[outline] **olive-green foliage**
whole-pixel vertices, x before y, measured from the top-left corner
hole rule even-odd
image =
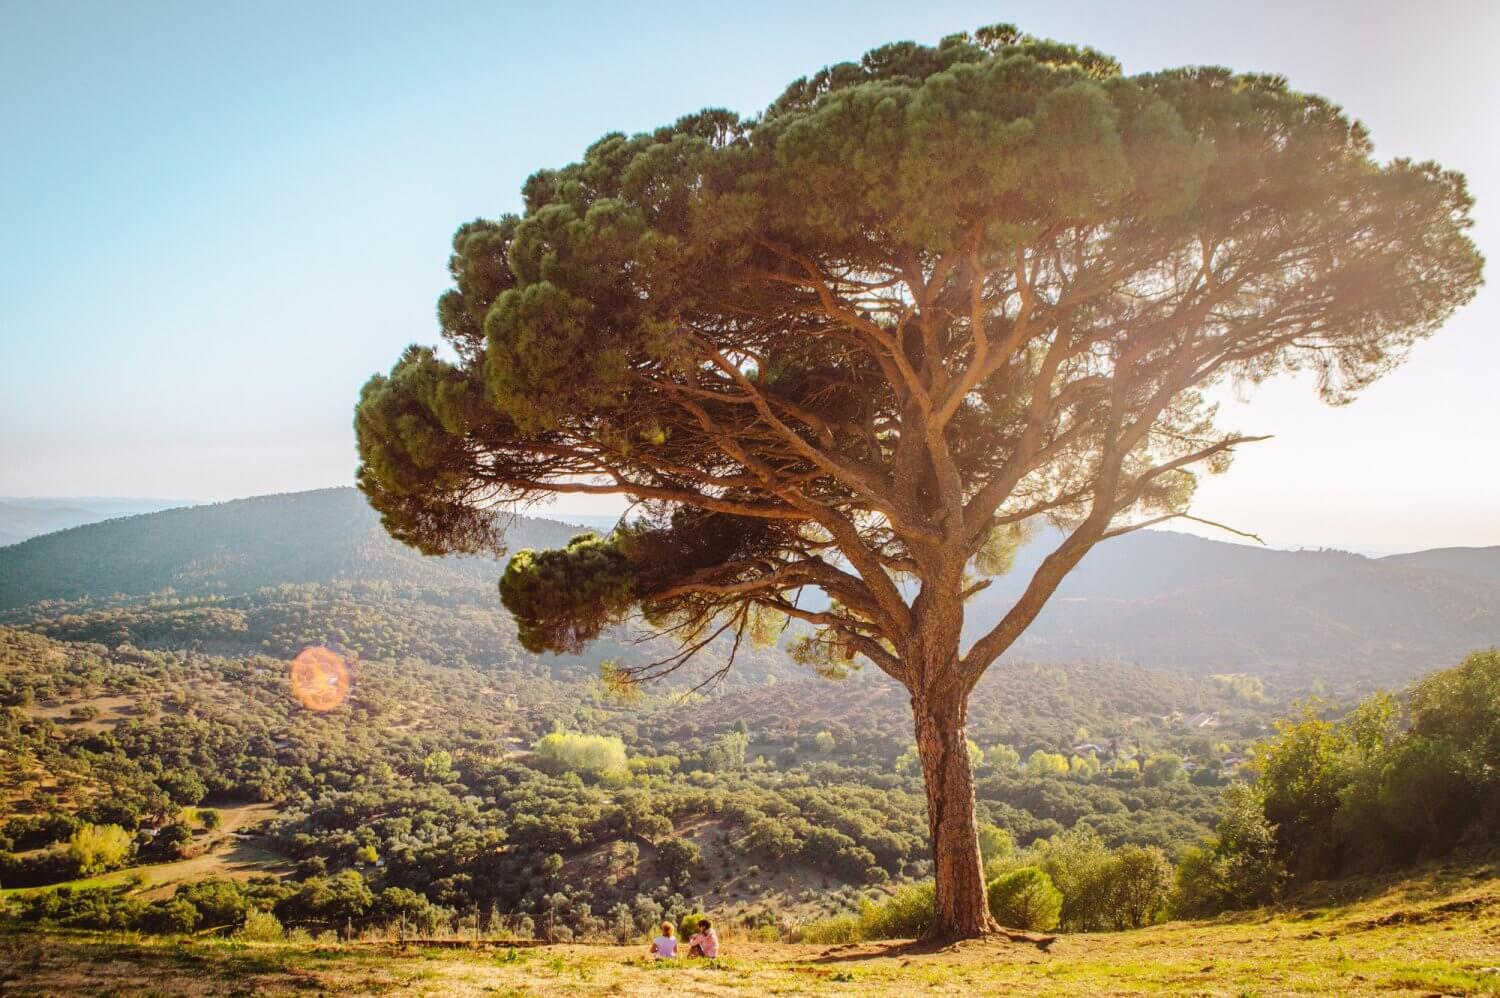
[[[859,915],[862,939],[920,938],[932,924],[934,916],[934,885],[930,880],[897,888],[889,897],[877,902],[866,902],[861,908]]]
[[[1048,776],[1065,775],[1068,771],[1067,757],[1059,753],[1051,753],[1041,749],[1037,749],[1029,757],[1026,766],[1027,774],[1033,776]]]
[[[1145,927],[1164,916],[1169,906],[1174,885],[1175,868],[1159,848],[1127,845],[1115,850],[1108,875],[1110,880],[1109,920],[1112,928],[1120,930]]]
[[[79,827],[70,837],[68,845],[68,856],[75,866],[80,876],[88,877],[123,865],[131,852],[133,844],[131,836],[121,826],[113,824],[99,825],[86,824]]]
[[[454,778],[456,774],[453,768],[451,752],[439,749],[428,754],[422,761],[422,774],[424,779],[435,782],[445,782]]]
[[[1286,868],[1277,853],[1276,828],[1267,821],[1255,792],[1243,783],[1234,783],[1224,790],[1223,812],[1214,837],[1202,845],[1186,851],[1180,859],[1176,875],[1175,904],[1180,914],[1195,917],[1232,909],[1251,907],[1272,902],[1278,898],[1287,878]]]
[[[237,925],[241,923],[249,910],[249,902],[244,892],[238,884],[228,880],[212,879],[179,886],[174,893],[173,900],[192,906],[198,913],[200,922],[206,927],[217,928]]]
[[[1059,924],[1071,931],[1095,931],[1111,927],[1111,870],[1113,858],[1111,852],[1098,833],[1088,826],[1079,824],[1072,829],[1036,843],[1018,860],[1036,865],[1046,873],[1063,897]]]
[[[695,843],[676,837],[671,837],[657,845],[657,858],[669,881],[678,889],[686,889],[699,869],[702,859],[702,852]]]
[[[1461,841],[1493,841],[1500,810],[1500,781],[1494,776],[1500,759],[1500,653],[1493,649],[1472,653],[1459,666],[1427,677],[1410,691],[1410,728],[1401,730],[1399,702],[1387,694],[1372,695],[1341,720],[1324,717],[1320,704],[1306,704],[1298,717],[1277,725],[1277,734],[1257,750],[1258,779],[1254,787],[1266,820],[1275,828],[1276,851],[1296,878],[1323,878],[1445,854]]]
[[[207,794],[207,789],[195,772],[189,771],[168,772],[156,781],[175,803],[187,805],[196,805]]]
[[[1142,778],[1147,786],[1158,786],[1176,779],[1182,774],[1181,759],[1171,754],[1161,754],[1150,757],[1142,768]]]
[[[1002,926],[1037,931],[1045,931],[1055,928],[1059,922],[1063,898],[1046,873],[1035,867],[1024,867],[1004,874],[989,882],[988,894],[991,913]]]
[[[142,901],[126,893],[127,886],[91,888],[76,889],[67,887],[21,895],[13,900],[15,916],[21,924],[107,930],[133,929],[147,921],[155,912]]]
[[[275,915],[269,912],[256,910],[249,912],[242,927],[237,934],[240,938],[255,942],[280,942],[286,938],[282,925]]]
[[[985,757],[990,767],[1000,772],[1011,772],[1020,767],[1020,755],[1011,745],[1001,743],[993,746],[986,752]]]
[[[982,823],[978,830],[978,838],[982,859],[987,868],[993,863],[1008,860],[1015,851],[1014,839],[1007,830],[990,823]]]
[[[681,917],[678,923],[678,937],[685,942],[691,938],[699,929],[699,924],[708,917],[704,912],[694,911]]]
[[[168,934],[188,933],[197,928],[203,917],[196,907],[184,899],[174,897],[153,906],[153,910],[145,921],[144,927],[151,931]]]
[[[1060,893],[1060,908],[1056,924],[1069,931],[1097,931],[1134,929],[1153,923],[1165,914],[1172,896],[1174,868],[1164,852],[1157,847],[1128,844],[1111,849],[1093,828],[1081,823],[1070,829],[1037,841],[1006,859],[989,864],[989,872],[998,880],[1019,869],[1034,867],[1040,870]]]
[[[133,892],[139,884],[125,883],[113,886],[75,889],[67,887],[25,893],[14,899],[14,915],[21,924],[93,929],[138,930],[159,933],[182,933],[206,930],[236,930],[261,916],[249,935],[269,940],[280,936],[271,934],[266,909],[297,889],[268,879],[249,882],[209,880],[179,886],[171,897],[148,903]]]
[[[1492,648],[1471,654],[1456,668],[1436,673],[1421,681],[1412,689],[1409,709],[1412,731],[1416,737],[1445,739],[1463,756],[1462,766],[1491,791],[1500,780],[1500,649]]]
[[[819,920],[802,927],[799,935],[805,942],[834,943],[883,939],[918,938],[926,932],[934,921],[935,889],[933,882],[929,880],[903,885],[881,900],[865,900],[856,914],[846,913]]]
[[[451,914],[449,910],[433,905],[425,895],[411,889],[399,887],[385,887],[377,897],[371,914],[377,922],[418,935],[433,935],[447,922]]]
[[[731,731],[717,737],[707,754],[707,763],[715,772],[731,772],[744,770],[747,760],[746,756],[749,742],[748,736],[745,732]]]
[[[799,928],[796,938],[803,942],[826,945],[851,943],[865,940],[863,925],[859,915],[852,913],[843,913],[814,921]]]
[[[1317,704],[1306,704],[1298,717],[1276,723],[1276,736],[1257,748],[1256,762],[1259,773],[1257,788],[1267,821],[1276,827],[1280,854],[1294,874],[1309,876],[1326,875],[1338,869],[1340,842],[1333,826],[1341,795],[1351,781],[1345,753],[1352,747],[1339,725],[1320,716]]]
[[[298,925],[314,924],[339,928],[347,923],[361,921],[375,907],[375,896],[362,876],[354,870],[345,870],[331,877],[312,877],[303,882],[296,892],[278,902],[274,910],[284,923]]]
[[[633,579],[616,538],[601,539],[592,533],[579,534],[563,549],[538,552],[526,548],[512,557],[500,581],[500,600],[515,618],[521,643],[530,651],[577,652],[607,627],[619,622],[632,603]]]

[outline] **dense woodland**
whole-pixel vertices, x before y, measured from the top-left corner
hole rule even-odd
[[[274,801],[280,813],[264,840],[305,878],[357,869],[375,885],[413,890],[448,909],[558,919],[561,894],[574,920],[626,905],[727,905],[740,918],[764,924],[833,912],[927,872],[922,788],[899,698],[888,685],[861,677],[835,682],[809,677],[743,681],[730,695],[663,688],[632,704],[614,699],[597,678],[526,670],[356,658],[350,701],[325,715],[304,710],[290,695],[282,646],[323,605],[303,587],[313,607],[277,589],[240,602],[241,609],[200,607],[187,619],[240,621],[214,631],[152,629],[171,615],[157,602],[37,625],[77,640],[65,642],[15,629],[3,630],[7,819],[0,882],[7,888],[55,882],[85,873],[68,844],[82,826],[120,826],[134,843],[113,865],[170,858],[192,850],[198,810],[248,801]],[[972,731],[986,817],[1022,845],[1082,825],[1097,829],[1104,843],[1152,845],[1175,857],[1203,836],[1214,822],[1223,762],[1254,737],[1269,712],[1251,691],[1112,666],[1026,666],[998,673],[980,688]],[[191,650],[140,649],[149,634],[158,645],[180,636],[270,645],[277,653],[226,656]],[[346,633],[351,649],[400,630],[364,593]],[[1207,735],[1184,726],[1188,711],[1217,710],[1220,722]],[[570,749],[589,736],[606,743],[604,765]],[[410,606],[395,601],[389,613],[398,621]]]
[[[182,889],[153,903],[116,888],[20,892],[12,913],[26,921],[175,929],[214,924],[212,905],[191,917],[176,900],[204,897],[239,914],[272,909],[283,924],[326,930],[401,921],[439,931],[465,918],[515,931],[627,938],[662,917],[704,908],[743,928],[836,939],[919,930],[928,863],[919,773],[890,690],[867,680],[774,680],[727,697],[669,692],[621,704],[596,679],[555,679],[519,671],[356,660],[354,694],[331,713],[308,712],[290,695],[285,660],[63,642],[8,628],[1,631],[5,820],[0,829],[0,884],[30,887],[191,855],[216,809],[256,800],[278,805],[258,842],[285,859],[286,880]],[[976,699],[973,753],[997,896],[1012,924],[1083,929],[1125,928],[1162,917],[1175,905],[1201,912],[1272,900],[1283,885],[1401,863],[1483,841],[1496,816],[1495,707],[1500,661],[1492,652],[1417,687],[1406,728],[1398,700],[1379,696],[1341,718],[1311,704],[1260,745],[1254,789],[1231,778],[1269,711],[1242,679],[1207,686],[1115,666],[1025,667],[995,674]],[[1180,705],[1188,694],[1222,707],[1209,734],[1187,728]],[[1295,776],[1305,759],[1318,757],[1324,781],[1311,787]],[[1111,726],[1128,708],[1154,711]]]
[[[119,575],[135,591],[53,597],[8,611],[0,642],[0,901],[21,925],[133,926],[154,932],[236,927],[263,911],[288,928],[343,932],[393,924],[432,933],[461,925],[514,934],[627,939],[661,918],[704,909],[737,930],[833,939],[918,932],[932,901],[924,799],[904,695],[880,676],[815,677],[775,647],[745,648],[723,682],[693,689],[725,656],[711,648],[697,671],[623,698],[600,679],[605,663],[643,661],[659,651],[620,631],[575,657],[527,653],[479,570],[416,562],[425,579],[379,544],[363,552],[339,539],[336,518],[317,522],[349,557],[343,577],[232,591],[223,573],[236,564],[259,582],[298,575],[247,530],[199,588]],[[1281,685],[1245,671],[1198,677],[1103,661],[1056,665],[1014,660],[990,672],[972,699],[969,736],[996,916],[1008,925],[1117,930],[1166,916],[1264,902],[1301,881],[1388,866],[1474,844],[1496,825],[1494,656],[1465,667],[1465,682],[1431,679],[1410,700],[1380,696],[1350,713],[1349,699],[1299,707]],[[230,836],[261,859],[253,877],[153,890],[152,870],[211,849],[219,818],[264,803],[268,821]],[[350,698],[326,714],[306,710],[290,692],[289,660],[312,644],[341,649],[354,673]],[[213,561],[201,545],[179,541],[169,582]],[[1320,760],[1315,786],[1280,777],[1306,757]],[[105,546],[125,560],[146,536]]]
[[[495,585],[504,564],[487,558],[424,558],[387,537],[363,497],[353,489],[329,489],[175,510],[77,527],[0,549],[0,623],[45,623],[55,637],[152,647],[293,655],[303,641],[341,641],[364,656],[595,674],[603,659],[638,664],[667,654],[671,645],[638,646],[614,633],[577,655],[539,660],[522,648],[510,616],[499,609]],[[1500,632],[1500,548],[1435,551],[1375,559],[1338,551],[1273,551],[1151,530],[1103,543],[1075,570],[1011,658],[1044,662],[1125,661],[1197,676],[1253,672],[1273,694],[1286,698],[1314,690],[1352,699],[1382,687],[1396,688],[1494,641]],[[970,636],[977,636],[1016,596],[1048,547],[1045,536],[1017,551],[1013,570],[978,595],[968,610]],[[510,549],[557,547],[583,528],[536,518],[518,518],[505,529]],[[786,665],[785,657],[745,651],[732,677],[756,682]],[[381,606],[376,621],[358,621],[371,603]],[[128,607],[128,622],[98,615]]]

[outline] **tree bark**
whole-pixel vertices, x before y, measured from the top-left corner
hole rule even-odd
[[[975,795],[966,736],[967,694],[962,692],[943,692],[935,695],[923,692],[912,695],[917,747],[924,773],[935,878],[935,919],[925,938],[938,942],[978,937],[999,929],[989,911],[975,817]]]

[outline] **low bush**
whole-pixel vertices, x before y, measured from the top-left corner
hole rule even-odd
[[[1035,867],[1024,867],[999,876],[988,885],[988,894],[991,913],[1001,925],[1025,930],[1045,931],[1058,927],[1063,897],[1046,873]]]
[[[860,917],[851,913],[847,913],[818,920],[803,926],[797,935],[798,941],[816,944],[840,944],[860,941],[865,938]]]
[[[803,940],[820,943],[848,942],[862,940],[913,938],[921,937],[931,925],[934,917],[935,888],[931,880],[904,886],[882,900],[863,902],[858,915],[842,914],[819,920],[804,927],[801,934]]]
[[[922,936],[934,921],[935,888],[931,880],[898,888],[890,897],[878,902],[866,902],[861,908],[860,919],[866,939],[916,938]]]
[[[279,920],[270,912],[257,910],[249,913],[237,935],[243,939],[256,942],[279,942],[285,940],[285,934]]]

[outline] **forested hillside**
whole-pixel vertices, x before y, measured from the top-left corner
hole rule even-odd
[[[1317,680],[1345,691],[1401,683],[1451,663],[1471,649],[1500,642],[1500,550],[1454,549],[1375,559],[1340,551],[1280,551],[1165,532],[1144,531],[1102,543],[1072,572],[1018,645],[1018,654],[1056,662],[1085,657],[1116,657],[1148,665],[1204,672],[1249,671],[1281,684]],[[977,596],[968,609],[968,632],[975,636],[1010,605],[1049,545],[1034,544],[1020,550],[1014,571]]]
[[[694,693],[693,684],[726,661],[722,642],[675,680],[623,700],[600,680],[601,665],[649,663],[665,646],[624,627],[575,656],[526,652],[494,593],[497,562],[423,558],[389,540],[352,490],[329,490],[156,514],[69,530],[0,551],[0,584],[9,595],[0,649],[0,886],[20,890],[22,922],[175,931],[263,909],[314,930],[391,922],[450,927],[466,918],[515,930],[627,939],[660,919],[704,907],[746,931],[823,935],[910,931],[930,869],[924,796],[905,697],[873,669],[838,680],[814,677],[774,646],[743,648],[726,682]],[[1374,607],[1403,591],[1449,593],[1459,578],[1482,596],[1483,579],[1333,553],[1265,552],[1167,534],[1136,537],[1094,554],[1041,641],[1072,619],[1071,648],[1085,648],[1093,618],[1182,668],[1152,669],[1107,655],[1046,663],[1017,656],[986,675],[972,695],[968,732],[988,858],[1000,876],[1057,878],[1063,927],[1122,928],[1161,916],[1173,895],[1172,864],[1225,839],[1220,796],[1293,695],[1319,679],[1336,688],[1364,686],[1401,658],[1356,670],[1343,659],[1323,661],[1292,678],[1257,649],[1275,647],[1295,599],[1306,597],[1303,623],[1364,611],[1347,580],[1365,577]],[[336,649],[352,670],[349,697],[327,713],[309,710],[292,695],[291,661],[311,645]],[[1250,645],[1204,606],[1275,592]],[[511,530],[512,546],[564,544],[576,527],[526,519]],[[1123,923],[1114,904],[1123,889],[1144,898]],[[1487,626],[1483,610],[1451,625],[1459,636]],[[23,891],[89,876],[82,890]],[[1214,634],[1233,655],[1192,651]],[[1261,668],[1214,669],[1243,655]]]
[[[888,883],[924,874],[928,864],[922,787],[900,699],[875,681],[783,680],[713,698],[668,693],[621,705],[594,679],[561,680],[533,671],[356,659],[350,700],[325,715],[305,710],[289,694],[286,659],[66,643],[5,628],[0,631],[4,812],[3,885],[46,884],[83,872],[68,844],[82,828],[121,827],[135,844],[106,866],[170,861],[205,847],[197,812],[267,801],[279,816],[257,845],[308,877],[363,868],[379,888],[407,888],[455,912],[478,908],[536,919],[548,910],[575,926],[624,906],[645,926],[661,910],[698,903],[758,925],[838,912]],[[1106,845],[1146,844],[1178,855],[1212,827],[1225,768],[1260,730],[1268,709],[1230,689],[1117,666],[1022,668],[993,676],[977,692],[972,732],[983,812],[1022,844],[1069,829],[1095,828]],[[1183,710],[1219,710],[1219,727],[1208,735],[1182,724]],[[282,914],[317,920],[290,901]]]
[[[308,604],[308,616],[328,621],[331,640],[358,641],[361,654],[516,665],[536,660],[519,649],[510,617],[500,610],[494,587],[504,565],[491,559],[424,557],[388,538],[364,499],[352,489],[328,489],[169,511],[79,527],[0,549],[0,622],[42,622],[56,636],[96,640],[109,634],[151,647],[288,650],[289,645],[256,625],[257,609],[235,600],[263,587],[301,586],[273,599]],[[1286,691],[1321,685],[1347,694],[1394,684],[1451,663],[1473,648],[1500,642],[1500,553],[1493,549],[1448,549],[1377,559],[1336,551],[1279,551],[1148,530],[1102,544],[1072,573],[1017,647],[1013,658],[1058,662],[1085,659],[1128,662],[1196,674],[1251,673]],[[970,603],[967,630],[971,639],[990,626],[1015,598],[1050,545],[1043,538],[1019,550],[1014,568]],[[510,550],[561,546],[582,527],[520,517],[506,530]],[[666,652],[620,638],[588,650],[586,660],[545,659],[571,674],[613,657],[641,662]],[[353,619],[369,602],[399,601],[402,612],[383,615],[396,631],[369,632]],[[137,632],[124,633],[105,614],[129,606]],[[775,662],[764,658],[751,669],[775,669]]]
[[[428,559],[389,538],[362,496],[353,489],[343,488],[258,497],[199,507],[181,508],[73,528],[0,549],[0,610],[43,600],[97,599],[117,594],[141,595],[170,590],[182,595],[237,594],[268,586],[336,581],[387,581],[490,592],[502,566],[489,559]],[[561,545],[580,528],[546,520],[518,518],[507,531],[515,547]]]

